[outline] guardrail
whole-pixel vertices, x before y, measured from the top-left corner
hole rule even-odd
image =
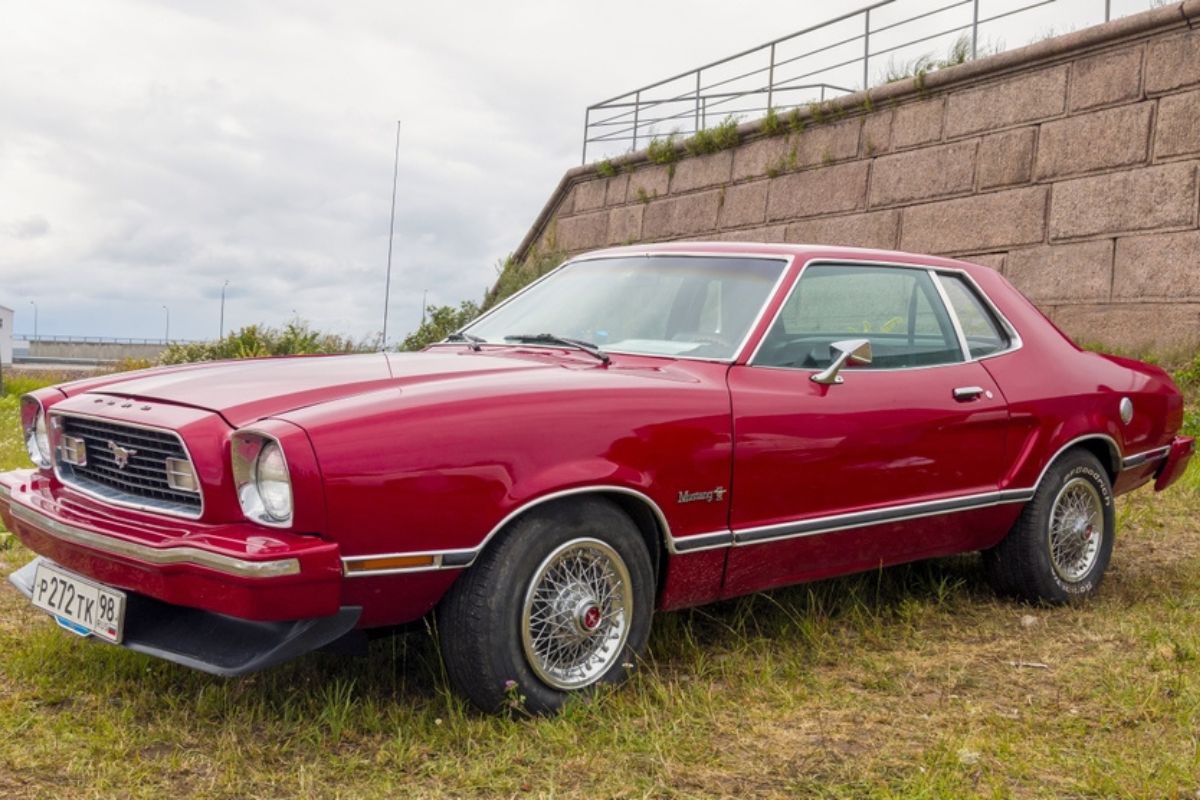
[[[589,145],[603,145],[606,155],[638,149],[660,135],[675,133],[686,136],[709,127],[710,120],[727,118],[746,119],[764,116],[770,109],[785,110],[871,87],[873,69],[885,68],[874,84],[888,82],[926,58],[933,60],[934,50],[920,51],[950,42],[953,51],[951,63],[977,58],[982,46],[994,53],[1006,49],[1003,43],[983,40],[980,36],[1001,21],[1026,16],[1041,6],[1081,6],[1066,0],[1036,0],[1011,8],[1013,0],[955,0],[897,19],[898,10],[915,2],[884,0],[741,52],[589,106],[585,114],[582,163],[588,162]],[[1112,19],[1112,0],[1084,0],[1084,7],[1104,10],[1103,22]],[[897,57],[910,56],[897,66]],[[1141,3],[1150,8],[1154,0]]]
[[[115,344],[148,345],[190,344],[200,342],[198,340],[147,338],[113,337],[58,335],[38,334],[35,339],[34,335],[14,333],[12,341],[30,343],[35,342],[53,342],[79,344]]]

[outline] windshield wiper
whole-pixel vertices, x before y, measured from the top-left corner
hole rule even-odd
[[[538,343],[564,346],[584,352],[596,358],[606,365],[610,362],[610,357],[593,343],[576,339],[564,337],[548,333],[541,333],[537,334],[524,334],[508,335],[503,338],[507,341],[514,341],[524,343]]]
[[[457,332],[447,336],[445,340],[452,342],[467,342],[472,351],[479,352],[482,350],[481,343],[487,343],[487,339],[467,333]]]

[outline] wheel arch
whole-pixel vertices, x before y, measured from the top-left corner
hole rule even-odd
[[[555,505],[579,501],[591,497],[596,497],[607,500],[629,516],[645,542],[654,572],[657,585],[656,589],[660,589],[665,575],[665,564],[670,548],[671,536],[669,524],[662,510],[655,501],[641,491],[622,486],[608,485],[579,487],[553,492],[531,499],[509,513],[490,531],[476,549],[475,558],[517,522],[530,514],[548,510]]]
[[[1037,489],[1054,463],[1073,450],[1083,450],[1094,455],[1105,469],[1111,482],[1114,483],[1121,469],[1122,457],[1118,444],[1111,436],[1101,433],[1090,433],[1073,438],[1058,448],[1042,469],[1032,489]]]

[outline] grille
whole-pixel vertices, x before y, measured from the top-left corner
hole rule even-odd
[[[138,427],[87,418],[61,416],[63,434],[83,439],[86,447],[86,466],[72,466],[58,459],[60,479],[109,501],[145,506],[177,514],[198,516],[202,507],[201,494],[172,489],[167,480],[166,459],[171,458],[191,462],[179,437],[171,432]],[[126,465],[120,468],[109,442],[130,451]]]

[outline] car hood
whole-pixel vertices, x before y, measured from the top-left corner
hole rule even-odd
[[[461,380],[475,374],[552,368],[553,364],[521,358],[488,357],[465,358],[456,353],[427,352],[416,354],[375,354],[340,356],[314,356],[231,361],[144,372],[100,386],[83,388],[89,392],[145,401],[157,401],[210,410],[221,414],[230,425],[239,427],[273,415],[366,392],[437,380]]]

